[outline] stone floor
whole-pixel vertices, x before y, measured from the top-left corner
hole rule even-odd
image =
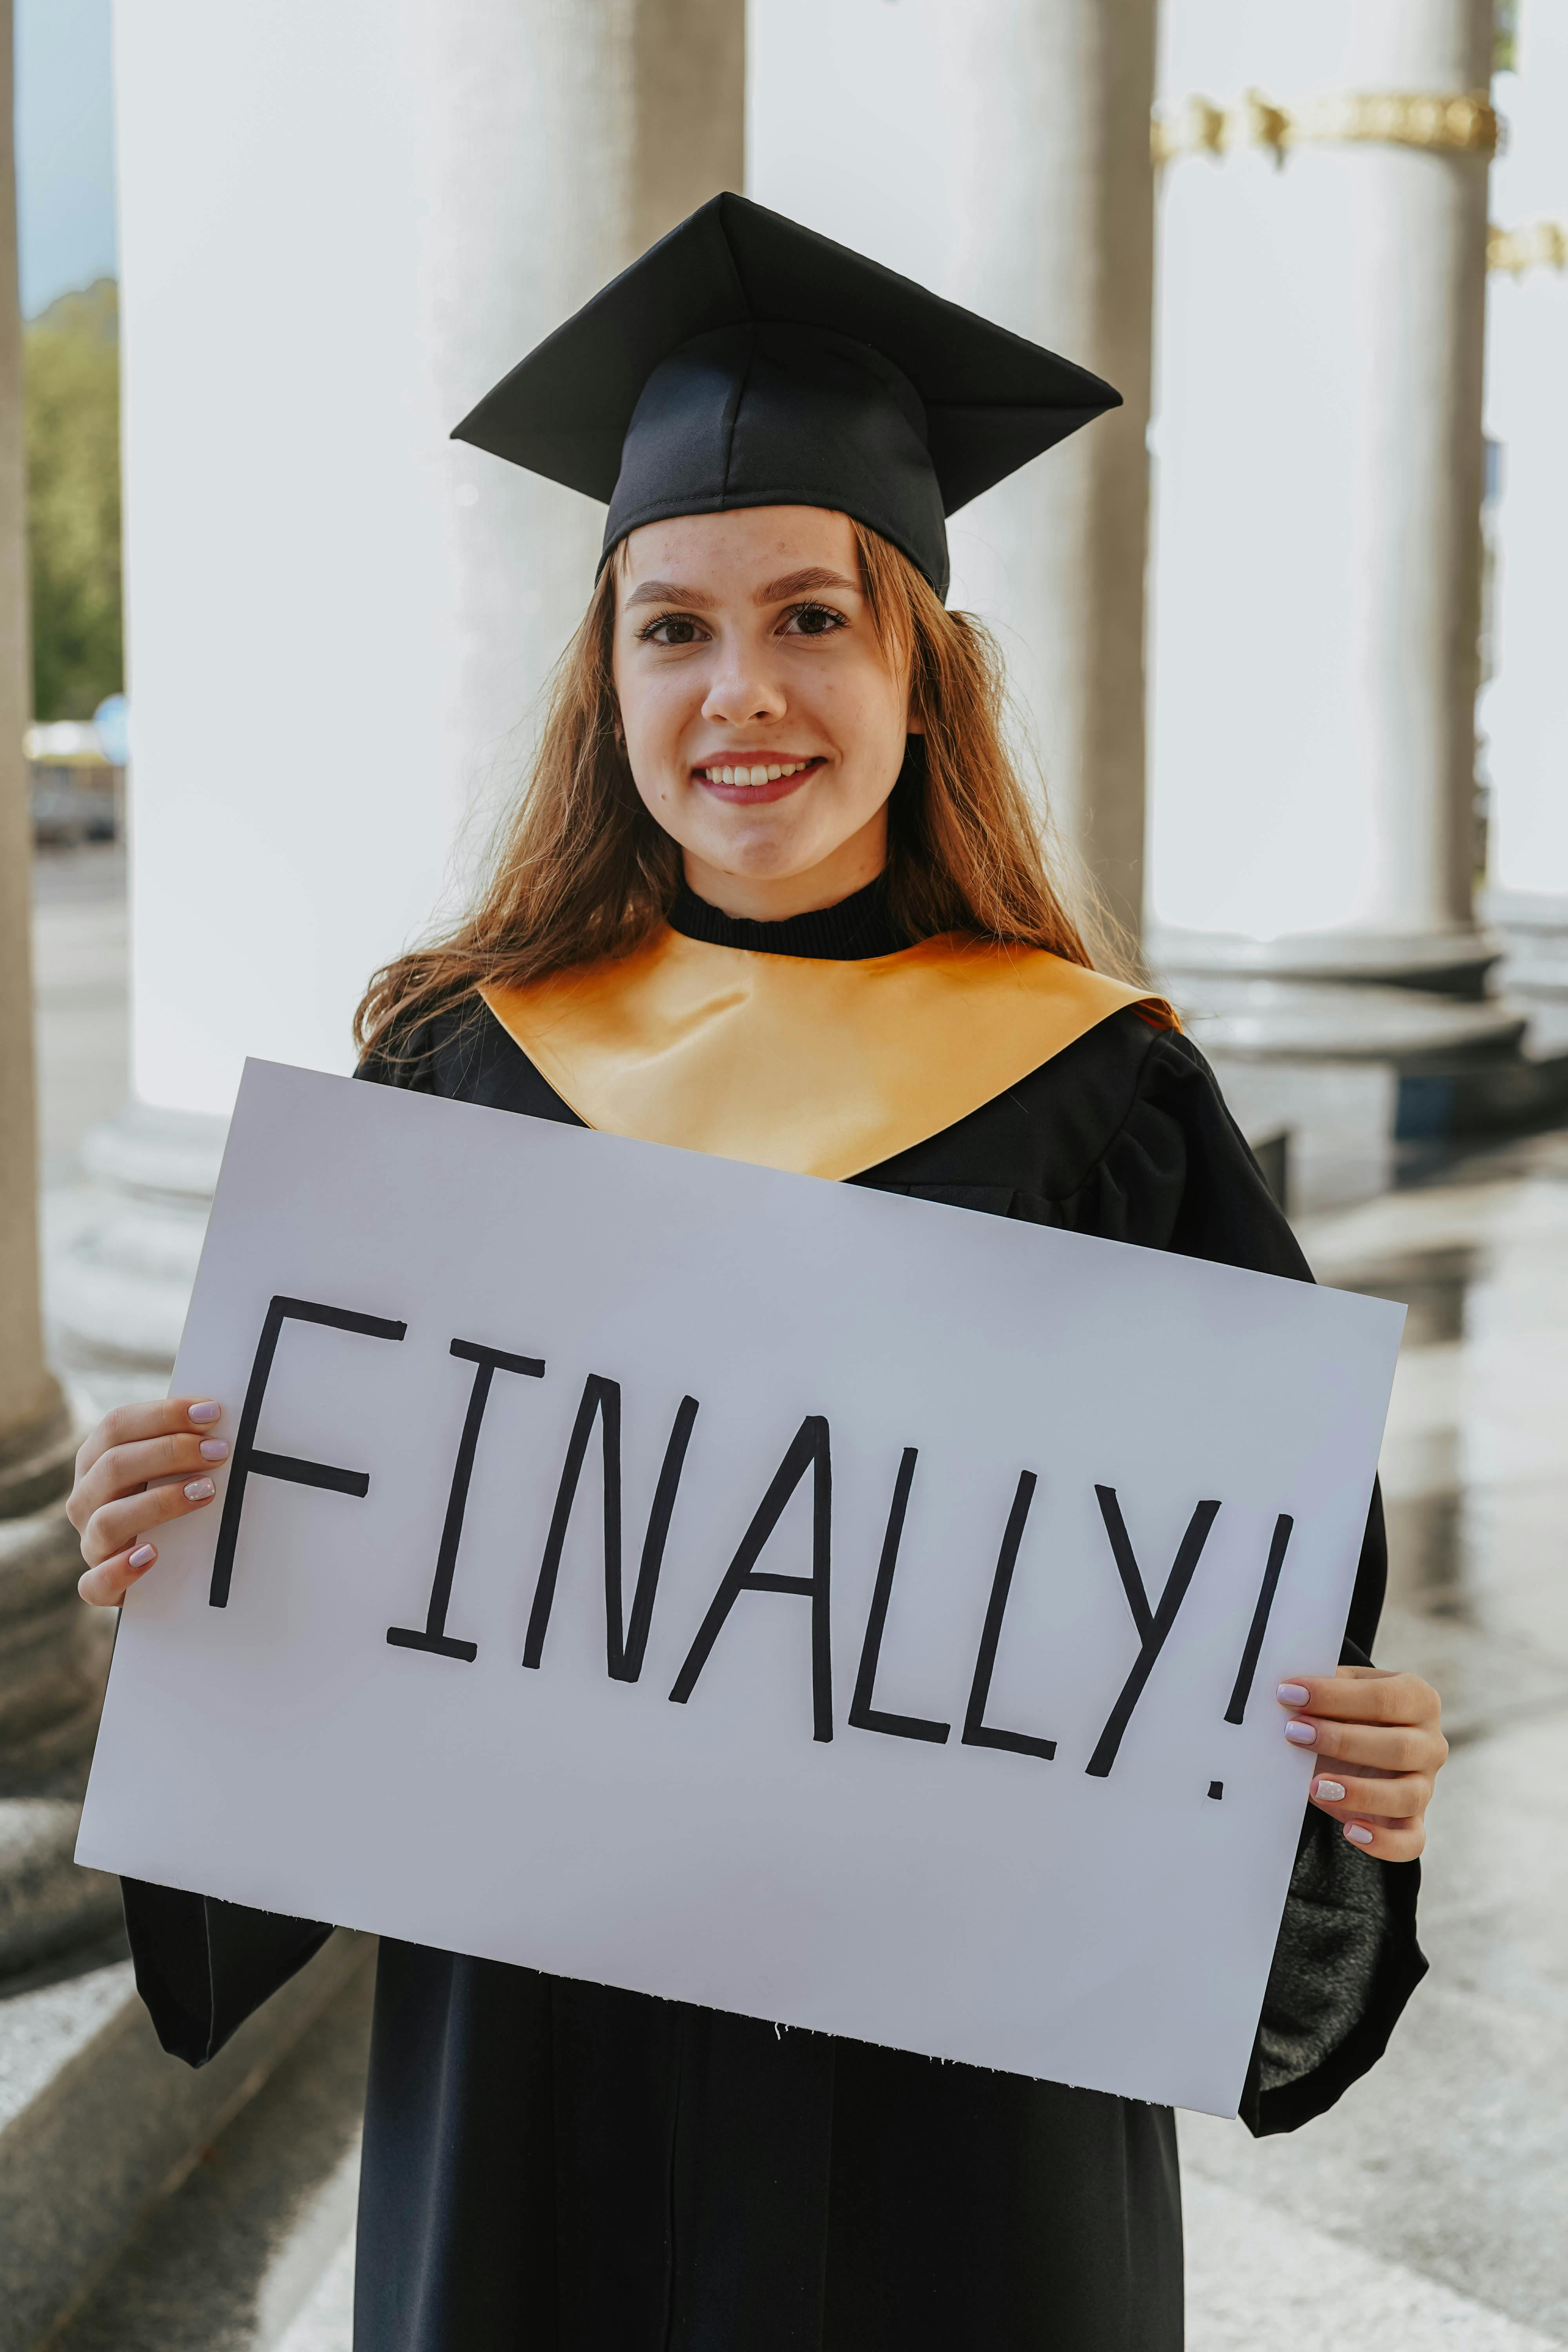
[[[128,1031],[126,1003],[127,937],[124,850],[117,844],[88,844],[78,848],[39,851],[34,866],[34,945],[41,1172],[46,1196],[78,1189],[77,1152],[91,1126],[116,1114],[126,1092]]]
[[[1422,1919],[1432,1969],[1381,2064],[1327,2116],[1300,2135],[1258,2145],[1208,2117],[1183,2119],[1194,2213],[1194,2352],[1258,2343],[1265,2315],[1294,2347],[1568,2344],[1568,1136],[1555,1132],[1479,1153],[1375,1201],[1303,1230],[1321,1279],[1406,1300],[1411,1309],[1383,1456],[1394,1574],[1378,1656],[1424,1672],[1442,1688],[1454,1751],[1432,1819]]]
[[[1401,1189],[1301,1229],[1321,1279],[1402,1299],[1411,1308],[1383,1462],[1394,1569],[1379,1661],[1415,1666],[1443,1688],[1454,1751],[1433,1817],[1423,1918],[1431,1969],[1384,2063],[1327,2116],[1294,2137],[1255,2145],[1237,2126],[1184,2116],[1191,2352],[1249,2352],[1278,2342],[1301,2352],[1525,2352],[1568,2346],[1568,1133],[1552,1133],[1410,1172]],[[64,2352],[348,2352],[356,2112],[365,2043],[362,1991],[338,2001],[100,2287],[60,2343]],[[77,1195],[70,1158],[87,1124],[118,1108],[123,1066],[122,919],[115,859],[51,860],[41,875],[37,927],[47,1223],[68,1231]]]

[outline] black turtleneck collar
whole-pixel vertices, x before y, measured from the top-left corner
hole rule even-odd
[[[730,917],[696,896],[683,881],[668,919],[672,929],[684,936],[709,943],[759,952],[816,960],[860,961],[896,952],[910,943],[893,929],[889,914],[884,879],[879,875],[871,884],[836,905],[773,922]]]

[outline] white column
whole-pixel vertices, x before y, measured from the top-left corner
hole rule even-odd
[[[0,1521],[32,1509],[69,1484],[70,1428],[61,1392],[45,1360],[39,1297],[37,1201],[37,1181],[30,947],[32,842],[23,733],[31,718],[24,480],[21,321],[18,309],[12,106],[12,31],[10,0],[0,0]]]
[[[1491,216],[1498,228],[1489,289],[1487,419],[1498,453],[1490,538],[1493,565],[1489,640],[1493,675],[1482,697],[1481,725],[1491,791],[1489,913],[1510,948],[1509,985],[1559,997],[1568,993],[1568,665],[1563,656],[1563,562],[1568,541],[1568,442],[1563,421],[1568,373],[1568,163],[1563,131],[1568,114],[1568,11],[1539,4],[1521,10],[1513,69],[1499,78],[1498,96],[1510,134],[1492,176]]]
[[[977,501],[952,523],[953,601],[997,624],[1058,814],[1125,928],[1136,937],[1142,896],[1143,743],[1142,661],[1152,230],[1147,115],[1152,93],[1154,0],[749,0],[748,191],[756,197],[1107,376],[1127,404]]]
[[[76,1440],[68,1409],[45,1358],[39,1309],[30,942],[31,824],[21,739],[30,710],[23,457],[21,332],[17,299],[12,89],[12,6],[0,0],[0,1977],[105,1933],[120,1914],[116,1882],[76,1867],[72,1859],[85,1772],[107,1662],[103,1625],[78,1601],[79,1540],[59,1502],[71,1479]]]
[[[58,1308],[78,1341],[165,1364],[176,1340],[226,1119],[246,1054],[347,1070],[352,1012],[372,970],[425,929],[439,898],[460,888],[491,814],[524,772],[534,698],[587,600],[603,516],[592,503],[447,438],[476,398],[674,217],[742,173],[742,0],[277,0],[246,8],[194,0],[118,0],[115,25],[122,287],[128,661],[132,719],[132,1105],[88,1155],[109,1194],[104,1219],[58,1274]],[[639,46],[659,61],[647,88],[638,79]]]
[[[1493,950],[1471,919],[1476,853],[1474,740],[1483,447],[1480,415],[1488,172],[1486,117],[1462,102],[1489,87],[1492,36],[1491,0],[1318,0],[1308,9],[1167,0],[1161,66],[1162,107],[1180,145],[1203,118],[1187,101],[1199,94],[1230,110],[1228,152],[1175,154],[1162,172],[1152,689],[1151,878],[1157,954],[1169,969],[1386,982],[1478,996]],[[1279,155],[1247,138],[1282,128],[1247,106],[1247,92],[1262,91],[1300,135]],[[1456,1015],[1472,1044],[1499,1014]]]

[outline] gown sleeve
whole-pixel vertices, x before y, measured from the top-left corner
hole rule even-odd
[[[163,2050],[196,2068],[214,2057],[242,2023],[310,1959],[333,1932],[329,1925],[288,1917],[175,1889],[123,1878],[122,1898],[137,1988]]]
[[[1357,1853],[1331,1816],[1308,1807],[1240,2112],[1255,2137],[1292,2129],[1327,2108],[1380,2057],[1405,2002],[1427,1969],[1415,1933],[1420,1864],[1390,1864]],[[1157,1036],[1144,1052],[1131,1104],[1110,1143],[1069,1197],[1051,1202],[1048,1221],[1289,1277],[1311,1280],[1310,1269],[1199,1051],[1183,1035]],[[1370,1664],[1388,1572],[1381,1491],[1373,1489],[1341,1662]]]

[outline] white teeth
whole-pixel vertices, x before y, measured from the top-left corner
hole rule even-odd
[[[701,772],[710,782],[750,788],[792,776],[810,764],[804,761],[763,764],[727,765],[711,765]]]

